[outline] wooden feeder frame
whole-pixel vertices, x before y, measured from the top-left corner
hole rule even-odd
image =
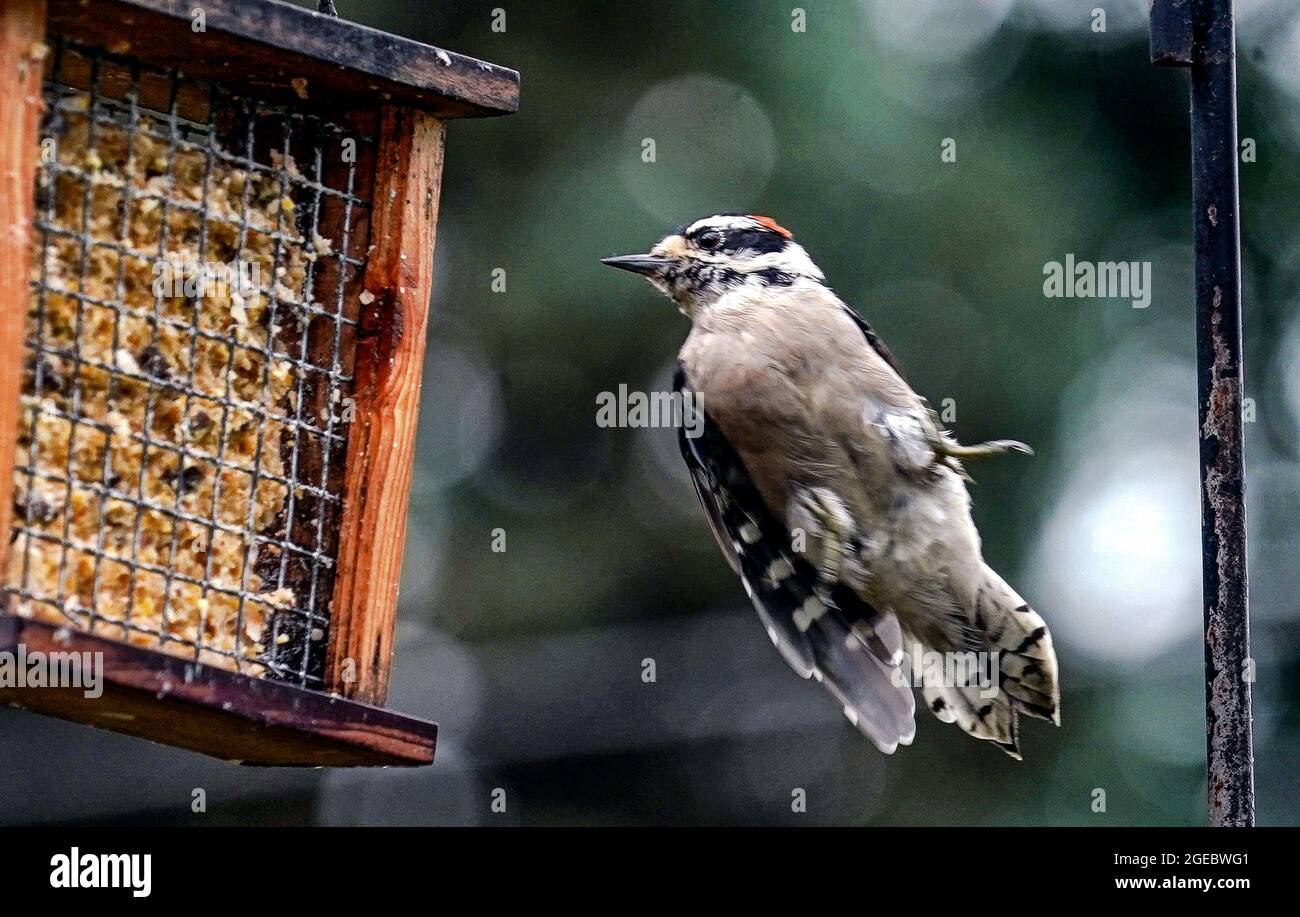
[[[103,695],[89,700],[76,687],[0,688],[0,702],[253,765],[419,765],[433,762],[436,724],[385,710],[412,467],[447,119],[507,114],[517,109],[519,78],[513,71],[273,0],[204,0],[205,32],[193,32],[189,0],[0,0],[0,264],[0,572],[7,568],[23,357],[43,73],[42,55],[50,36],[133,56],[152,67],[182,69],[185,78],[246,87],[305,106],[327,102],[332,113],[365,112],[377,125],[368,255],[362,285],[375,299],[362,307],[355,344],[355,417],[348,432],[342,511],[322,692],[236,672],[77,630],[0,611],[0,651],[103,653]]]

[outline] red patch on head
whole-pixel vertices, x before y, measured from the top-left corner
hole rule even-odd
[[[780,225],[772,218],[768,216],[752,215],[751,218],[760,224],[777,233],[787,239],[792,239],[792,233],[787,229]]]

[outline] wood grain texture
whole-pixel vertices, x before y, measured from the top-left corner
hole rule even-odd
[[[413,463],[444,149],[444,123],[425,113],[388,105],[381,111],[376,177],[373,190],[372,245],[363,283],[369,302],[362,305],[356,350],[355,419],[350,430],[339,555],[332,609],[326,685],[344,695],[380,705],[386,698]]]
[[[7,554],[12,513],[13,470],[17,440],[25,326],[29,303],[30,236],[32,229],[35,169],[39,146],[38,127],[40,113],[45,31],[43,0],[0,0],[0,103],[0,323],[0,571],[8,570]]]
[[[154,65],[177,66],[192,77],[236,81],[279,92],[291,100],[298,99],[293,84],[298,79],[311,104],[329,106],[340,102],[373,105],[384,99],[429,111],[445,118],[490,116],[512,113],[518,108],[519,74],[515,71],[275,0],[49,0],[51,31],[80,42],[134,55]],[[195,32],[191,12],[198,6],[206,13],[205,31]]]
[[[0,686],[0,702],[248,765],[309,766],[418,766],[432,763],[438,729],[433,723],[367,705],[273,681],[246,676],[67,628],[0,614],[0,652],[32,658],[33,653],[102,653],[102,695],[87,698],[84,685],[59,687]]]

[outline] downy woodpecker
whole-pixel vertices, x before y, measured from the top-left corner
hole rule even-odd
[[[746,588],[772,642],[800,676],[817,678],[835,697],[849,720],[885,754],[914,739],[915,684],[934,715],[1019,758],[1018,713],[1059,722],[1057,662],[1044,620],[982,559],[979,535],[973,523],[962,461],[1028,448],[1009,439],[963,447],[904,380],[897,363],[868,324],[826,286],[822,273],[788,231],[768,217],[724,213],[684,225],[643,254],[606,258],[603,263],[644,276],[693,321],[679,358],[673,385],[704,414],[679,434],[682,453],[721,551]]]

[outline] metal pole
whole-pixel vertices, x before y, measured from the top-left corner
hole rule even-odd
[[[1232,0],[1154,0],[1151,13],[1151,58],[1157,65],[1190,67],[1196,303],[1206,687],[1208,803],[1210,823],[1215,826],[1253,826],[1254,802],[1245,506],[1242,413],[1243,382],[1240,292],[1240,251],[1234,30]]]

